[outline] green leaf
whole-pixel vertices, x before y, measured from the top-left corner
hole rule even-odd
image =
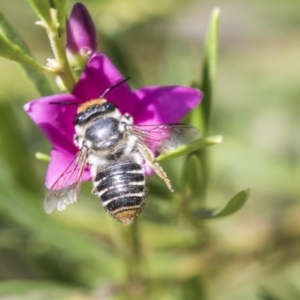
[[[11,169],[11,175],[17,183],[21,186],[31,190],[32,191],[38,191],[35,183],[37,179],[37,174],[32,167],[34,161],[30,153],[26,139],[24,135],[23,129],[21,125],[13,103],[8,101],[0,101],[0,142],[1,146],[0,153],[2,158],[10,165]],[[28,170],[30,170],[30,176],[28,176]]]
[[[26,54],[19,46],[10,42],[4,35],[0,33],[0,55],[4,57],[23,64],[26,64],[31,67],[37,70],[42,71],[46,71],[47,69],[43,66],[41,65],[31,57]]]
[[[46,24],[49,26],[51,26],[52,21],[50,11],[50,6],[49,1],[41,0],[27,0],[32,7],[35,12],[40,20],[41,20]]]
[[[201,184],[198,183],[202,180],[201,165],[198,156],[191,154],[188,158],[185,167],[184,166],[183,176],[182,180],[187,188],[188,192],[190,194],[195,196],[201,194]]]
[[[208,131],[209,123],[211,112],[212,101],[213,95],[213,90],[215,85],[217,64],[218,39],[219,26],[220,12],[220,8],[215,8],[212,12],[208,31],[205,44],[204,64],[203,64],[201,88],[204,93],[204,97],[203,102],[200,107],[203,110],[204,124],[206,131]]]
[[[0,32],[0,55],[12,60],[16,61],[22,64],[21,66],[33,83],[41,95],[46,95],[53,94],[52,90],[45,76],[42,72],[50,72],[47,68],[43,66],[33,59],[29,49],[26,44],[9,23],[0,11],[0,24],[2,32]]]
[[[249,197],[250,195],[250,189],[246,189],[246,190],[240,192],[236,195],[228,202],[226,206],[220,209],[212,210],[214,209],[203,209],[199,210],[195,213],[197,217],[201,218],[202,219],[209,219],[222,217],[230,215],[234,213],[240,209],[245,203]]]
[[[51,87],[49,83],[44,74],[31,68],[24,65],[21,65],[22,68],[25,72],[28,77],[34,85],[36,89],[39,93],[41,96],[45,96],[53,94],[52,88]]]
[[[185,120],[188,123],[192,124],[200,129],[204,136],[208,134],[209,128],[209,123],[211,112],[212,103],[213,95],[213,90],[215,86],[216,77],[217,61],[218,39],[220,12],[220,8],[215,8],[211,14],[210,21],[206,37],[204,52],[203,66],[201,74],[202,79],[200,84],[195,80],[191,85],[192,87],[200,89],[204,93],[204,97],[201,104],[199,106],[189,113]]]
[[[212,12],[206,39],[204,53],[204,58],[202,74],[202,80],[200,86],[204,94],[204,97],[201,104],[190,113],[187,118],[187,122],[199,128],[204,136],[207,136],[209,132],[209,124],[211,112],[213,94],[213,90],[215,86],[216,71],[217,65],[218,36],[220,12],[220,8],[215,8]],[[201,202],[204,202],[206,196],[210,173],[208,152],[206,148],[200,147],[197,152],[201,166],[201,175],[199,181],[200,188],[201,193],[197,195],[197,199]],[[193,82],[193,86],[198,86],[198,82]]]
[[[207,147],[210,146],[222,143],[222,136],[218,135],[216,136],[212,136],[204,138],[199,138],[192,142],[184,145],[178,148],[173,151],[166,154],[159,155],[156,159],[156,161],[161,161],[170,159],[190,153]]]

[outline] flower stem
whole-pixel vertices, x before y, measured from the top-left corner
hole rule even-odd
[[[57,74],[61,79],[64,84],[65,87],[68,92],[72,92],[73,89],[75,85],[75,81],[72,74],[66,55],[64,47],[62,44],[61,38],[57,36],[55,36],[49,35],[49,37],[54,54],[57,62],[59,66],[59,70],[58,70]]]
[[[127,227],[124,227],[124,235],[128,249],[129,256],[127,260],[127,265],[128,279],[130,280],[134,280],[139,278],[141,272],[140,268],[141,258],[141,253],[139,235],[138,223],[137,221],[131,225]]]
[[[65,45],[66,45],[65,31],[60,30],[60,27],[57,18],[56,10],[53,9],[51,12],[53,22],[46,27],[51,47],[52,48],[57,65],[57,69],[56,74],[59,76],[68,92],[72,92],[75,85],[75,81],[68,61],[65,49],[66,49]]]
[[[142,257],[140,239],[139,229],[137,220],[132,225],[124,227],[123,228],[124,239],[127,246],[127,253],[128,255],[125,262],[127,271],[127,287],[128,285],[127,294],[127,298],[132,300],[141,299],[147,299],[146,294],[145,296],[144,278],[142,270]]]
[[[210,175],[210,166],[208,149],[201,149],[199,152],[198,156],[200,161],[202,174],[201,179],[202,177],[201,188],[202,186],[199,197],[201,200],[201,202],[203,205],[207,196],[207,192]]]

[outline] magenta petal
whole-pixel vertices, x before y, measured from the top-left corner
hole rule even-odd
[[[54,148],[51,152],[51,159],[48,168],[46,176],[46,186],[49,190],[53,185],[60,177],[73,161],[76,154],[72,154],[64,151],[58,150]],[[85,181],[92,179],[90,173],[88,169],[85,169],[84,172],[82,180]],[[68,186],[74,183],[76,181],[70,179],[67,183]],[[73,179],[75,179],[75,176],[73,176]]]
[[[122,75],[107,57],[97,51],[89,60],[86,67],[72,93],[82,102],[98,98],[103,94],[106,89],[119,82],[123,79]],[[122,113],[127,112],[134,116],[136,110],[136,106],[135,104],[137,100],[135,95],[130,89],[127,83],[124,83],[107,93],[105,98],[110,101],[116,103]]]
[[[78,102],[76,98],[72,95],[68,94],[61,94],[57,95],[54,95],[41,98],[25,104],[24,108],[30,117],[34,122],[40,128],[50,141],[56,148],[64,149],[72,153],[76,153],[76,148],[73,143],[73,137],[75,132],[73,124],[73,119],[76,113],[76,106],[66,105],[59,105],[51,104],[51,102],[71,101]]]
[[[83,4],[77,2],[73,7],[70,17],[67,22],[67,26],[66,30],[67,34],[67,46],[66,44],[67,49],[73,53],[82,53],[91,54],[95,51],[97,47],[96,32],[93,22],[89,13]]]
[[[135,93],[139,99],[137,107],[137,114],[133,116],[136,124],[152,124],[175,123],[180,121],[188,112],[199,104],[203,97],[203,93],[196,89],[187,87],[173,86],[160,87],[150,86],[136,90]]]

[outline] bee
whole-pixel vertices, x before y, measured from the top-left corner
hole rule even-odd
[[[44,208],[47,213],[51,213],[54,209],[63,210],[68,205],[78,201],[80,193],[83,172],[85,168],[89,167],[93,183],[92,193],[99,197],[105,210],[115,218],[125,224],[131,224],[144,208],[147,194],[144,165],[145,161],[152,169],[165,183],[171,192],[174,191],[170,181],[161,166],[156,162],[154,153],[165,154],[193,140],[199,136],[199,130],[191,125],[183,124],[134,125],[132,116],[128,113],[122,114],[116,105],[103,97],[110,91],[130,78],[126,78],[106,90],[100,98],[91,100],[79,105],[73,122],[75,129],[74,144],[80,149],[71,163],[49,190],[44,201]],[[51,103],[55,105],[64,103]]]

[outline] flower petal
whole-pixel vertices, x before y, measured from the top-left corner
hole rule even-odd
[[[124,78],[121,74],[107,57],[99,52],[97,52],[89,60],[86,67],[73,91],[74,95],[83,102],[98,98],[103,94],[106,89],[121,81]],[[105,98],[110,101],[116,103],[122,113],[127,112],[134,116],[136,109],[136,103],[137,99],[134,93],[130,89],[126,82],[108,92]]]
[[[81,53],[82,54],[91,55],[95,51],[97,47],[96,30],[90,15],[88,11],[84,5],[80,3],[76,3],[73,7],[71,14],[67,22],[67,26],[66,30],[67,34],[67,43],[66,48],[70,51],[75,54]]]
[[[53,148],[51,152],[51,158],[50,162],[48,166],[46,177],[46,186],[49,190],[53,185],[60,177],[65,171],[67,169],[74,159],[75,155],[62,150]],[[84,170],[82,181],[86,181],[91,179],[90,171],[87,169]],[[72,178],[67,182],[68,186],[75,182],[74,179],[77,176],[72,176]]]
[[[197,89],[179,86],[169,86],[163,87],[149,86],[136,90],[135,93],[138,97],[137,114],[133,115],[135,124],[162,124],[179,122],[188,112],[199,104],[203,97],[203,93]]]
[[[76,98],[72,95],[68,94],[61,94],[57,95],[48,96],[44,97],[25,104],[24,108],[30,117],[34,122],[40,128],[50,141],[55,148],[60,149],[64,149],[64,150],[75,154],[78,150],[73,143],[73,138],[75,131],[73,124],[73,119],[76,113],[76,107],[69,105],[59,105],[51,104],[51,102],[56,102],[71,101],[78,102]]]

